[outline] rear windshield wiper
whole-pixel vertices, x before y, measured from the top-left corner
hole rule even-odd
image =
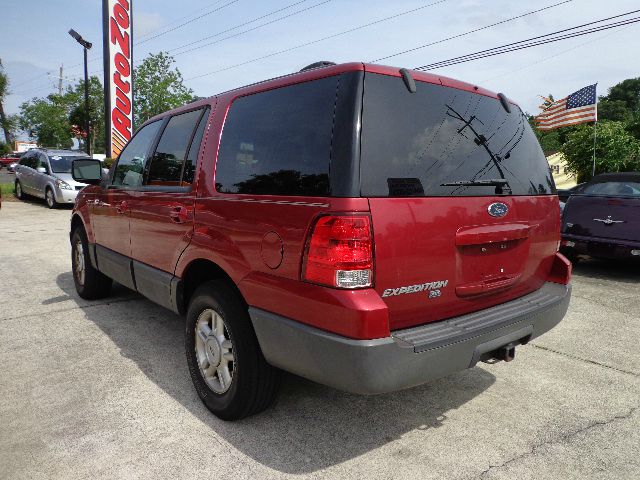
[[[496,194],[509,193],[511,193],[511,189],[507,180],[505,179],[490,179],[486,180],[480,180],[460,181],[444,183],[439,186],[454,186],[458,187],[465,186],[495,186],[496,190],[495,191]]]

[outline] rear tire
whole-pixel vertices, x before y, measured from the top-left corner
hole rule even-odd
[[[81,227],[77,227],[73,232],[71,239],[72,251],[72,269],[75,287],[77,292],[81,298],[91,300],[103,298],[107,297],[110,293],[112,284],[112,279],[104,275],[92,266],[89,254],[89,246],[85,230]]]
[[[15,194],[16,198],[20,200],[24,200],[26,196],[22,188],[20,181],[16,181],[15,184]]]
[[[58,204],[56,201],[55,196],[53,190],[49,187],[47,187],[45,191],[45,200],[47,205],[49,209],[53,209],[57,208]]]
[[[272,404],[276,396],[279,385],[280,371],[267,363],[262,353],[250,320],[246,306],[235,292],[224,281],[214,280],[201,285],[194,293],[190,302],[186,320],[185,347],[188,366],[196,391],[207,408],[222,420],[237,420],[261,412]]]

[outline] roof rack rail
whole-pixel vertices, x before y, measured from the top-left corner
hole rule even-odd
[[[335,62],[327,61],[318,61],[306,66],[299,71],[302,72],[314,69],[327,67],[328,66],[332,66],[337,64]]]

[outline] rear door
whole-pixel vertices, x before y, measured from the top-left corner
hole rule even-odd
[[[37,162],[37,152],[32,151],[25,154],[20,161],[19,165],[16,169],[16,176],[19,181],[24,192],[28,194],[33,194],[34,190],[35,173],[35,169]]]
[[[369,198],[375,241],[375,287],[389,307],[391,328],[396,329],[443,319],[485,308],[516,298],[539,288],[548,276],[559,237],[559,205],[547,163],[526,118],[517,106],[509,104],[510,112],[494,97],[444,85],[418,81],[416,93],[410,93],[401,78],[367,73],[364,90],[361,153],[361,195]]]
[[[209,109],[201,108],[176,115],[168,120],[146,170],[145,186],[140,191],[132,192],[129,200],[131,215],[130,221],[132,257],[137,261],[168,273],[173,274],[178,258],[190,240],[193,228],[195,188],[193,189],[195,171],[201,140],[207,123]]]

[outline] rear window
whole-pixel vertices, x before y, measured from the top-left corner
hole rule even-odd
[[[329,170],[335,101],[339,77],[329,77],[313,81],[276,89],[239,98],[232,103],[225,121],[216,168],[216,190],[225,193],[264,195],[326,196],[329,192]]]
[[[374,197],[447,196],[481,196],[499,193],[515,195],[555,194],[555,188],[546,159],[525,116],[518,106],[510,105],[512,111],[508,114],[497,99],[438,85],[417,82],[417,93],[410,93],[400,78],[368,73],[365,80],[362,129],[361,192],[363,196]]]
[[[605,195],[636,196],[640,196],[640,182],[623,181],[621,182],[610,182],[590,184],[585,187],[582,193],[594,195]]]

